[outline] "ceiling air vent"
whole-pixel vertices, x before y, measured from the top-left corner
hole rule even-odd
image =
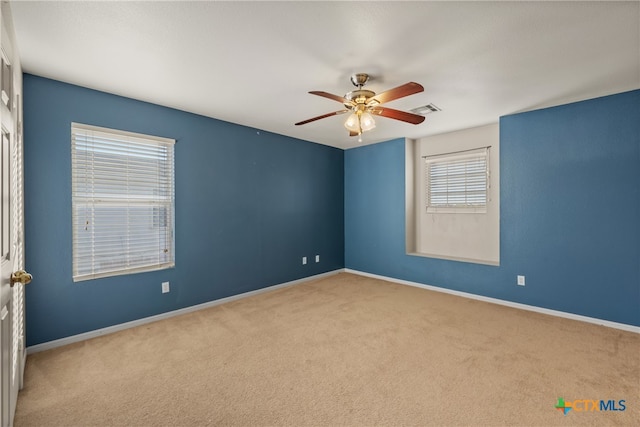
[[[426,105],[409,110],[412,112],[412,113],[425,116],[425,115],[436,112],[441,111],[441,109],[433,104],[431,103]]]

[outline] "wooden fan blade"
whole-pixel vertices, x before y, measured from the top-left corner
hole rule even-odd
[[[352,137],[357,136],[360,134],[357,132],[349,131],[349,136]]]
[[[384,103],[400,98],[424,91],[424,86],[414,82],[410,82],[395,88],[386,91],[376,95],[368,100],[367,101],[367,105],[371,105],[372,103],[376,102],[380,104]]]
[[[370,110],[371,113],[385,117],[402,121],[413,124],[418,124],[422,123],[425,119],[425,117],[420,115],[415,114],[398,110],[392,109],[385,107],[375,107]]]
[[[344,110],[336,111],[312,118],[296,123],[294,124],[297,126],[299,125],[303,125],[317,120],[329,117],[346,113],[350,111],[351,110]]]
[[[352,102],[341,96],[336,95],[322,91],[310,91],[309,93],[337,101],[344,104],[353,104]]]

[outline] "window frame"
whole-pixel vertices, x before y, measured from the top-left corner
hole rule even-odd
[[[175,266],[175,141],[176,140],[72,122],[71,128],[72,216],[72,274],[74,282],[114,276],[167,269]],[[108,242],[109,238],[122,240],[121,248],[115,249],[113,244]],[[154,212],[164,212],[162,219],[156,220]],[[109,258],[115,265],[107,267]],[[84,234],[82,228],[89,233]]]
[[[447,213],[456,214],[460,213],[477,214],[486,214],[488,204],[491,199],[490,168],[490,146],[467,150],[424,156],[425,202],[425,209],[428,214],[436,214]],[[432,204],[432,181],[431,172],[433,164],[451,165],[458,164],[453,167],[455,172],[445,177],[452,176],[457,183],[456,191],[439,192],[443,194],[458,193],[457,197],[467,200],[481,196],[485,199],[480,203],[472,203]],[[484,172],[472,172],[468,174],[466,170],[462,173],[461,164],[473,168],[471,162],[483,160]],[[467,191],[467,187],[477,187],[478,183],[474,181],[481,173],[484,183],[483,194],[477,194],[478,189]],[[448,181],[444,186],[446,190],[450,190]],[[459,191],[461,184],[465,187],[463,192]]]

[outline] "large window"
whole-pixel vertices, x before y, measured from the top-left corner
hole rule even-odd
[[[427,212],[456,213],[486,213],[489,177],[488,158],[489,147],[480,149],[425,157],[426,183],[426,204]]]
[[[174,267],[174,140],[72,123],[72,210],[73,232],[73,277],[74,281]]]

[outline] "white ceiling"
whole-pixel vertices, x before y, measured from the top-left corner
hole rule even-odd
[[[306,93],[314,89],[342,95],[353,89],[348,77],[355,72],[365,72],[374,76],[366,88],[379,92],[413,81],[423,84],[425,91],[384,105],[405,111],[431,102],[443,109],[416,126],[381,117],[376,118],[377,128],[364,134],[362,145],[402,137],[421,137],[496,122],[501,115],[601,96],[640,88],[640,1],[623,2],[191,2],[175,1],[153,2],[30,2],[13,1],[11,7],[23,70],[30,73],[310,141],[342,148],[360,145],[343,127],[346,116],[331,117],[298,127],[293,123],[343,108],[340,103]]]

